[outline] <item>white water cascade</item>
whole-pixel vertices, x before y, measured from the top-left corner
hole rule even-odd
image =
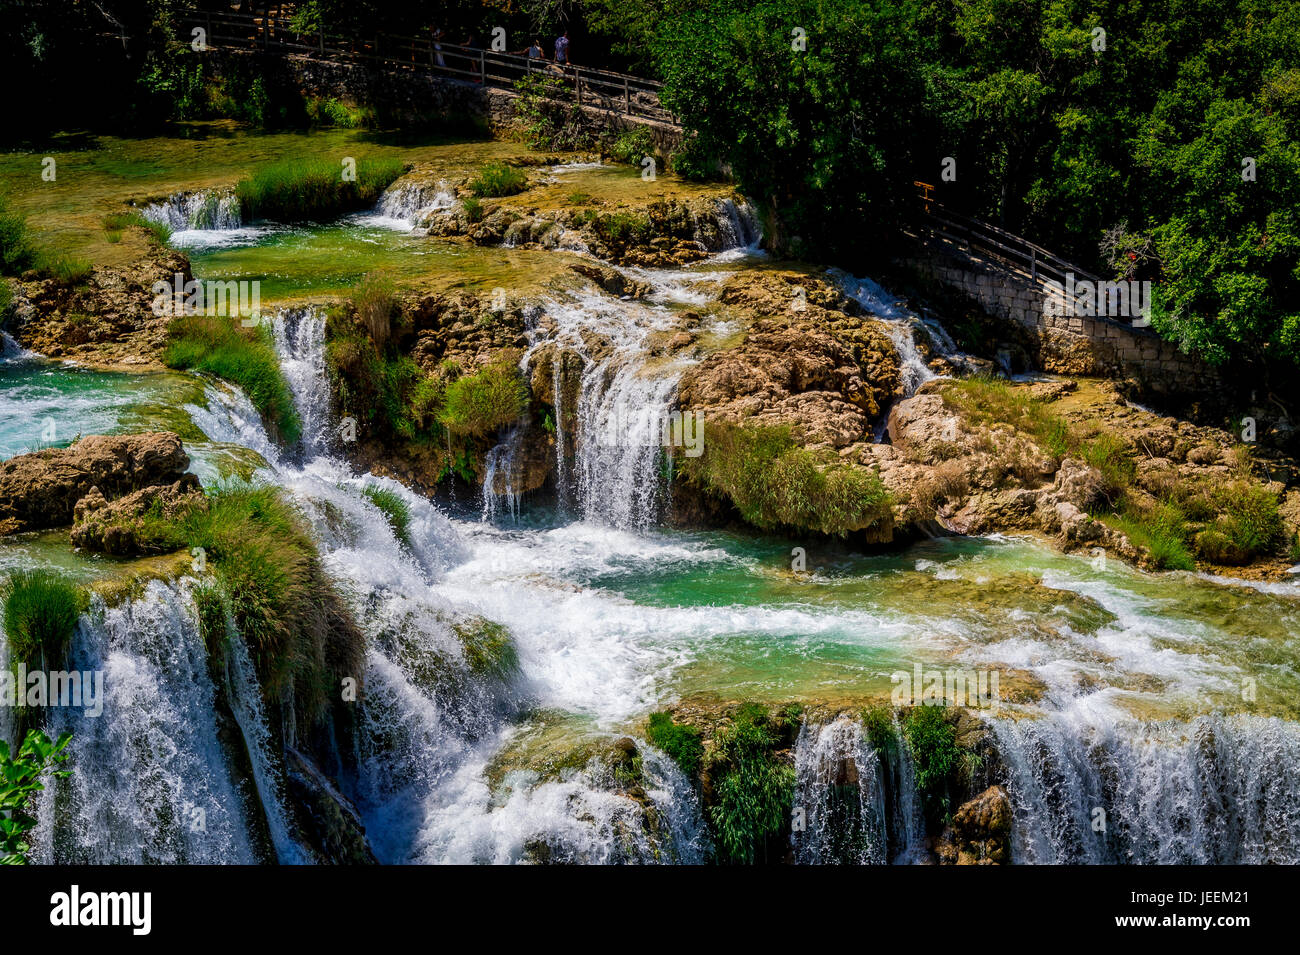
[[[173,587],[154,581],[139,598],[83,616],[73,641],[70,669],[103,673],[104,710],[97,718],[71,708],[51,708],[49,734],[71,731],[71,776],[44,790],[38,800],[35,860],[44,863],[247,864],[259,861],[252,825],[257,796],[233,777],[218,722],[215,690],[208,673],[207,652],[196,624],[186,583]]]
[[[243,224],[240,204],[236,194],[229,192],[197,191],[176,193],[162,201],[148,205],[141,212],[145,218],[169,227],[175,232],[186,232],[198,230],[228,231],[240,228]]]

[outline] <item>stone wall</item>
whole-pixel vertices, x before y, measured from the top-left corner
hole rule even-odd
[[[956,255],[945,249],[932,248],[900,264],[975,301],[986,313],[1024,329],[1035,353],[1033,357],[1042,370],[1064,374],[1091,375],[1130,380],[1138,394],[1166,401],[1221,390],[1222,382],[1218,371],[1181,351],[1178,346],[1159,337],[1154,331],[1111,318],[1060,314],[1050,306],[1052,287],[996,259],[964,254]]]

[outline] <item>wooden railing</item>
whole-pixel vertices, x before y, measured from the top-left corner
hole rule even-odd
[[[552,81],[552,95],[572,99],[579,105],[676,126],[678,122],[659,102],[660,83],[627,74],[556,63],[519,54],[468,47],[438,39],[429,34],[421,36],[342,34],[322,29],[306,33],[295,30],[289,19],[223,12],[190,11],[181,17],[182,39],[189,41],[194,27],[203,27],[207,44],[212,47],[273,52],[338,62],[376,64],[388,69],[428,73],[513,93],[518,80],[534,76]]]
[[[916,183],[921,189],[920,197],[926,213],[924,221],[931,236],[960,251],[994,257],[1012,266],[1035,282],[1053,281],[1063,286],[1066,282],[1067,273],[1073,275],[1076,281],[1102,282],[1098,276],[1025,239],[985,222],[962,215],[950,210],[933,198],[932,187],[922,183]]]

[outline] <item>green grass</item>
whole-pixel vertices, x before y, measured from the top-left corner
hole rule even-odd
[[[296,443],[301,435],[301,423],[287,382],[284,377],[272,344],[269,327],[261,325],[249,330],[237,327],[233,318],[222,316],[186,315],[175,318],[169,329],[169,340],[162,359],[171,368],[192,370],[212,374],[240,387],[263,417],[271,431],[287,444]]]
[[[352,291],[349,297],[359,320],[369,334],[371,339],[381,351],[387,343],[392,330],[392,318],[399,310],[395,284],[391,278],[380,273],[367,273]]]
[[[373,486],[366,486],[362,491],[363,495],[381,511],[397,538],[404,545],[409,547],[411,543],[409,533],[411,517],[409,507],[399,493],[389,489]]]
[[[603,240],[619,243],[634,241],[646,241],[650,237],[651,225],[647,216],[629,212],[617,212],[599,216],[594,220],[597,233]]]
[[[0,597],[4,604],[4,631],[9,649],[11,665],[22,662],[31,667],[46,670],[63,669],[78,618],[87,606],[86,596],[80,588],[59,574],[47,570],[14,570],[0,588]]]
[[[172,231],[168,225],[148,219],[138,211],[112,213],[104,217],[103,224],[105,232],[109,234],[116,233],[120,236],[121,232],[130,227],[138,227],[147,231],[158,244],[164,245],[171,239]]]
[[[661,711],[650,714],[646,732],[646,740],[674,760],[688,777],[694,777],[701,765],[703,757],[703,746],[700,731],[693,727],[675,722],[669,712]]]
[[[462,205],[464,209],[467,219],[471,223],[477,223],[481,221],[484,215],[484,207],[482,201],[473,195],[462,200]]]
[[[882,524],[891,518],[890,496],[875,471],[851,468],[825,461],[796,443],[788,426],[739,425],[708,421],[704,430],[704,452],[700,457],[680,459],[681,474],[688,480],[730,498],[744,520],[762,530],[797,529],[842,536],[850,532]]]
[[[1136,545],[1146,550],[1155,569],[1182,570],[1195,570],[1195,560],[1186,543],[1187,519],[1182,510],[1173,504],[1161,503],[1145,509],[1129,503],[1120,512],[1100,516],[1103,522],[1121,531]]]
[[[500,162],[489,162],[484,165],[477,176],[469,182],[468,186],[473,196],[480,198],[505,197],[524,191],[527,187],[527,175],[518,169]]]
[[[500,428],[516,421],[522,416],[527,406],[527,393],[516,365],[507,361],[499,361],[485,366],[475,374],[459,378],[447,385],[444,400],[444,407],[438,419],[448,431],[458,435],[481,436],[493,433]]]
[[[266,699],[276,701],[292,691],[300,727],[310,724],[336,695],[342,677],[361,677],[364,639],[322,567],[317,549],[304,520],[277,487],[231,483],[212,490],[206,508],[196,507],[173,524],[174,539],[188,548],[202,547],[216,588],[195,599],[201,627],[210,650],[221,643],[226,611],[251,651]]]
[[[282,161],[263,167],[237,184],[236,191],[245,220],[270,219],[280,221],[323,221],[373,205],[385,188],[405,172],[406,166],[397,159],[361,159],[356,162],[355,179],[345,181],[343,160],[335,161],[314,158]]]
[[[929,807],[936,804],[949,777],[961,765],[962,753],[957,745],[954,725],[946,718],[945,707],[920,705],[911,707],[903,721],[903,735],[913,761],[916,787]]]
[[[648,128],[643,126],[635,126],[619,134],[609,148],[609,156],[617,162],[639,166],[644,157],[657,155],[653,137]]]

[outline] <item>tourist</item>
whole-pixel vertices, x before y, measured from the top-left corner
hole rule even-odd
[[[570,64],[568,52],[569,48],[569,37],[566,29],[555,41],[555,62],[558,64]]]

